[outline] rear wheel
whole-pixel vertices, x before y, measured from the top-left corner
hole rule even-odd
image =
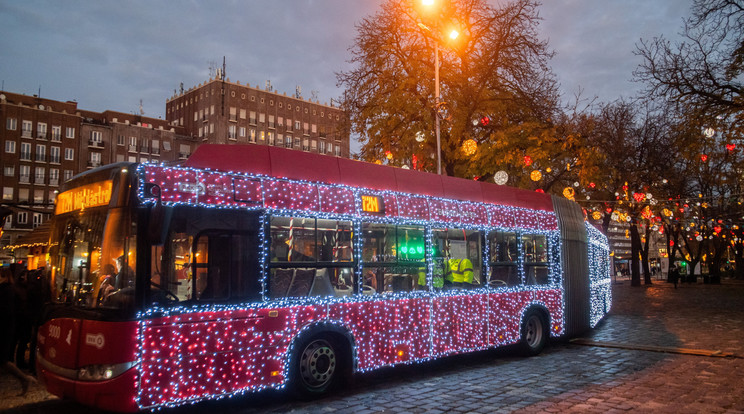
[[[528,311],[524,318],[521,329],[521,339],[520,344],[524,353],[531,356],[539,354],[545,346],[548,338],[548,325],[543,315],[539,311]]]
[[[294,388],[300,396],[310,397],[323,395],[334,386],[341,373],[341,360],[340,349],[331,341],[318,337],[314,337],[300,344],[294,357]]]

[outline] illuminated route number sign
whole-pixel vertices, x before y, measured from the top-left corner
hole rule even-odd
[[[381,214],[385,213],[384,203],[383,198],[379,196],[367,195],[361,195],[362,207],[362,211],[368,213]]]

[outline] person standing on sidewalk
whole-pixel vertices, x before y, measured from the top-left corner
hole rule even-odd
[[[13,346],[14,344],[16,316],[14,288],[12,284],[13,280],[12,271],[8,268],[2,268],[0,271],[0,368],[17,378],[21,384],[22,390],[19,396],[24,396],[27,392],[30,385],[38,381],[33,377],[25,374],[13,363],[14,351]]]
[[[670,278],[673,284],[674,284],[674,288],[677,289],[677,286],[680,275],[679,271],[675,265],[671,266],[670,274]]]

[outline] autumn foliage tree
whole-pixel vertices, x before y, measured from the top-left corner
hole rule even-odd
[[[441,160],[445,174],[466,177],[493,175],[497,168],[521,164],[525,155],[531,154],[534,160],[548,159],[552,152],[549,146],[558,144],[551,127],[558,103],[556,82],[548,64],[552,51],[537,37],[538,3],[530,0],[493,4],[484,0],[454,0],[437,2],[430,8],[410,0],[387,0],[375,15],[363,19],[358,25],[358,34],[351,49],[353,70],[337,74],[338,83],[346,89],[345,103],[352,125],[352,131],[362,142],[360,157],[368,161],[386,160],[391,165],[436,171],[435,116],[441,116]],[[441,105],[436,106],[434,74],[435,48],[440,54]],[[475,141],[475,153],[462,149],[467,140]],[[446,36],[453,27],[460,35],[453,40]],[[488,117],[487,126],[477,123],[484,117]]]

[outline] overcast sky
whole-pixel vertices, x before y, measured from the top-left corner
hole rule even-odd
[[[42,97],[58,100],[76,100],[79,108],[96,111],[113,110],[130,113],[138,112],[140,99],[146,116],[164,117],[165,102],[182,81],[186,89],[208,80],[210,65],[221,66],[223,55],[227,60],[227,75],[231,80],[263,87],[268,79],[279,92],[293,93],[299,84],[306,99],[316,90],[319,101],[326,102],[343,94],[336,86],[335,72],[349,69],[349,49],[356,34],[355,23],[364,17],[374,14],[383,0],[289,0],[211,1],[31,0],[0,0],[0,78],[3,90],[31,95],[40,92]],[[689,11],[691,0],[546,0],[540,10],[542,35],[557,54],[552,63],[567,102],[580,88],[585,98],[597,97],[602,102],[633,94],[640,86],[629,81],[640,60],[632,54],[639,39],[663,35],[674,39]]]

